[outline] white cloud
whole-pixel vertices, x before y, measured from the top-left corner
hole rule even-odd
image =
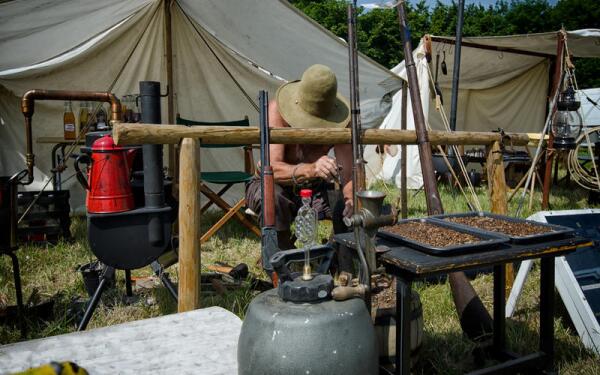
[[[381,6],[380,4],[372,3],[364,3],[360,5],[368,10],[372,9],[381,8]]]

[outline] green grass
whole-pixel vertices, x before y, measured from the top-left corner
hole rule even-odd
[[[69,312],[75,300],[86,296],[82,281],[76,267],[94,259],[87,246],[84,220],[75,218],[73,222],[74,241],[46,247],[23,246],[18,252],[22,268],[23,287],[26,300],[35,289],[38,295],[37,301],[54,300],[54,315],[46,321],[30,319],[27,340],[76,331],[76,323]],[[474,344],[463,337],[447,283],[434,284],[419,284],[415,287],[420,294],[423,305],[425,336],[418,362],[414,371],[418,373],[458,374],[476,368],[470,354]],[[99,327],[174,313],[177,307],[162,286],[140,292],[139,301],[128,305],[121,300],[124,290],[123,273],[118,271],[117,287],[108,292],[91,320],[89,328]],[[245,262],[256,277],[267,279],[257,263],[260,252],[259,238],[232,222],[202,246],[202,269],[206,272],[206,265],[219,261],[234,264]],[[557,295],[558,312],[555,322],[557,365],[561,374],[600,374],[600,358],[583,347]],[[522,353],[532,352],[537,346],[537,328],[539,321],[539,269],[535,266],[526,284],[514,318],[507,322],[508,344],[511,350]],[[222,306],[243,318],[248,304],[257,292],[246,287],[223,295],[203,294],[202,306]],[[573,186],[553,188],[550,202],[553,209],[587,208],[586,192]],[[9,257],[0,257],[0,302],[14,304],[14,288]],[[468,209],[462,195],[445,185],[440,185],[440,191],[446,212],[460,212]],[[473,284],[488,309],[492,306],[492,279],[490,275],[483,275],[474,280]],[[423,192],[409,191],[409,217],[424,216],[426,211]],[[0,343],[5,344],[22,340],[15,324],[2,324],[0,328]],[[528,209],[528,198],[524,203],[523,218],[540,209],[541,195],[538,190],[534,196],[532,209]],[[374,188],[389,192],[388,202],[395,202],[399,191],[393,187],[377,184]],[[477,192],[484,209],[488,209],[487,189],[478,187]],[[219,217],[212,214],[202,217],[202,228],[206,228]],[[132,272],[135,277],[152,275],[150,267]],[[330,228],[326,223],[320,226],[320,234],[327,238]],[[173,280],[177,281],[178,265],[168,269]],[[516,210],[516,196],[510,204],[510,214]]]

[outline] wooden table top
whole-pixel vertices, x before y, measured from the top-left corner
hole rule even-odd
[[[438,256],[428,254],[385,239],[377,238],[376,243],[390,248],[390,250],[382,255],[382,259],[386,267],[392,274],[397,273],[412,278],[417,278],[465,270],[485,267],[547,256],[559,256],[573,251],[579,247],[591,246],[593,242],[584,238],[575,236],[563,239],[524,245],[512,244],[503,244],[490,250],[476,251],[454,255]],[[350,248],[355,248],[354,233],[346,233],[334,236],[335,241]]]

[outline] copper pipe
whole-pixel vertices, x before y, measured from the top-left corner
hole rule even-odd
[[[35,100],[74,100],[83,101],[106,102],[111,103],[111,123],[121,121],[121,103],[114,93],[106,92],[79,91],[67,90],[46,90],[36,89],[27,91],[22,97],[21,104],[22,113],[25,117],[26,139],[26,153],[27,175],[27,180],[21,184],[26,185],[33,183],[33,175],[34,161],[35,157],[33,153],[32,140],[32,117],[34,113],[34,107]]]

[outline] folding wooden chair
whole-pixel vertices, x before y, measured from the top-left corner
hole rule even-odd
[[[245,206],[246,202],[244,196],[232,206],[222,199],[222,195],[233,186],[237,184],[249,182],[252,178],[254,174],[254,165],[252,153],[252,145],[242,145],[202,144],[201,147],[208,148],[243,148],[244,152],[244,171],[231,171],[201,172],[201,182],[200,187],[201,191],[209,200],[201,209],[201,214],[214,204],[217,206],[225,213],[201,238],[202,243],[206,241],[213,235],[226,223],[232,218],[236,219],[258,236],[262,235],[256,224],[251,220],[241,211]],[[249,126],[249,121],[247,115],[243,120],[224,122],[206,122],[184,119],[177,114],[176,123],[181,125],[192,126],[208,126],[213,125],[236,126]],[[206,182],[224,186],[217,192],[212,190],[203,182]]]

